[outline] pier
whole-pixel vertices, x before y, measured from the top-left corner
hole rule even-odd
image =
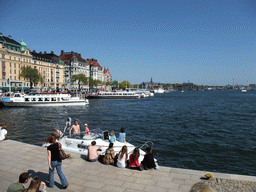
[[[146,170],[142,171],[132,170],[125,168],[119,168],[114,166],[101,164],[100,162],[88,162],[79,154],[71,153],[71,159],[67,159],[63,161],[62,170],[66,177],[69,183],[69,187],[64,191],[81,191],[85,192],[90,191],[133,192],[131,191],[162,192],[188,192],[194,184],[201,182],[212,187],[213,191],[219,189],[222,191],[256,191],[256,177],[252,176],[248,176],[202,171],[184,169],[160,166],[158,170]],[[41,147],[12,140],[5,140],[0,142],[0,191],[5,192],[10,184],[18,181],[19,175],[23,172],[30,172],[32,177],[39,176],[41,180],[47,183],[48,177],[48,168],[46,148]],[[55,170],[55,188],[47,188],[47,192],[63,191],[61,185],[58,175]],[[199,179],[207,173],[210,173],[214,179],[210,181]]]

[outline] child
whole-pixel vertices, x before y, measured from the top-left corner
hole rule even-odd
[[[84,124],[85,128],[85,134],[83,135],[90,135],[89,129],[87,124]]]
[[[115,143],[116,141],[116,137],[114,131],[112,130],[110,134],[110,143]]]

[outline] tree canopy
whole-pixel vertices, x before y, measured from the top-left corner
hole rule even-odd
[[[96,89],[98,85],[103,83],[99,80],[94,80],[91,76],[89,79],[90,88],[93,88],[95,85]]]
[[[121,86],[119,87],[123,89],[126,88],[131,87],[131,85],[128,81],[125,81],[121,82],[119,86]]]
[[[31,66],[24,67],[26,66],[22,66],[21,69],[21,74],[20,72],[19,77],[23,77],[25,80],[29,80],[30,84],[30,89],[32,89],[32,84],[37,84],[38,82],[43,83],[44,81],[43,77],[42,76],[36,68],[32,68]]]
[[[117,80],[114,80],[112,83],[113,87],[115,85],[116,88],[120,87],[119,86],[119,84]]]
[[[78,87],[79,85],[78,89],[80,90],[81,83],[83,83],[85,85],[89,84],[88,83],[88,78],[83,74],[76,74],[78,75],[73,75],[71,81],[72,82],[78,81]]]

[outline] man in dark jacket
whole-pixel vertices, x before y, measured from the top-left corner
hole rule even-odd
[[[156,166],[153,155],[151,152],[151,147],[147,147],[145,151],[146,151],[146,155],[144,157],[143,161],[140,163],[143,165],[145,170],[147,169],[151,169],[156,167]]]
[[[25,184],[28,183],[28,182],[30,178],[29,173],[26,172],[22,173],[19,177],[19,181],[15,183],[13,183],[8,187],[7,192],[23,192],[25,188]]]

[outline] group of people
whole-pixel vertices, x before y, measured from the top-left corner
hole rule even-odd
[[[41,181],[39,177],[35,177],[32,179],[28,188],[25,188],[25,184],[27,184],[30,180],[30,176],[28,172],[23,172],[19,177],[19,181],[15,183],[13,183],[8,187],[7,192],[37,192],[41,191],[42,192],[46,192],[46,187],[45,183]]]
[[[149,169],[156,168],[156,166],[153,155],[151,152],[151,147],[147,147],[145,151],[147,155],[144,155],[144,159],[139,164],[140,151],[138,147],[134,148],[133,152],[128,156],[128,150],[126,145],[124,145],[117,155],[115,155],[114,146],[115,141],[116,143],[116,139],[113,129],[110,133],[109,142],[110,142],[109,146],[106,150],[104,155],[100,156],[98,150],[102,148],[104,146],[96,146],[96,141],[92,141],[90,147],[88,147],[88,151],[87,160],[91,162],[95,162],[96,161],[100,158],[104,164],[109,165],[115,165],[118,167],[123,168],[128,167],[132,169],[146,170]],[[126,139],[125,141],[126,136],[125,132],[123,128],[121,128],[119,135],[119,142],[126,143]]]

